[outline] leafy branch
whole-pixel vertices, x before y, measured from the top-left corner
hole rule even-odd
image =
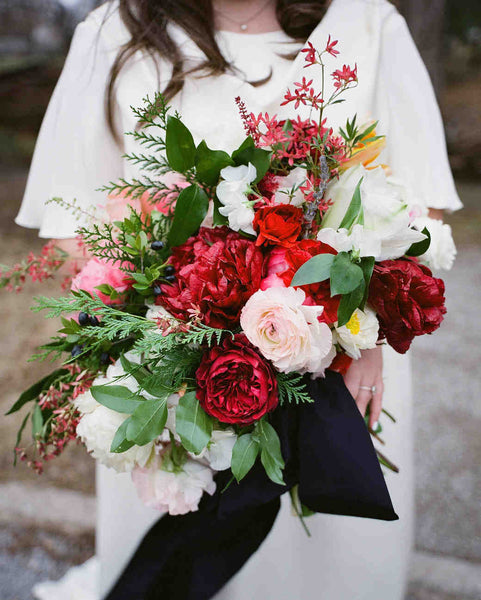
[[[279,398],[281,406],[285,402],[298,404],[306,402],[311,403],[314,401],[307,391],[306,385],[303,380],[303,375],[292,373],[287,374],[283,373],[277,373],[277,378]]]

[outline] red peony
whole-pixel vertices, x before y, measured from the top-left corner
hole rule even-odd
[[[212,327],[231,328],[238,325],[241,310],[250,296],[259,289],[263,273],[264,258],[262,253],[253,242],[230,230],[226,227],[212,229],[201,228],[198,234],[188,239],[184,244],[175,248],[169,262],[175,267],[176,281],[172,284],[163,284],[161,288],[162,292],[156,299],[156,303],[165,307],[171,314],[180,319],[187,320],[197,314],[203,323]]]
[[[290,247],[294,245],[302,230],[302,226],[304,218],[302,209],[298,207],[288,204],[278,204],[280,205],[267,206],[263,207],[256,211],[253,223],[253,228],[258,234],[256,242],[257,245],[267,244],[272,245],[280,245],[286,247]]]
[[[338,254],[333,248],[321,242],[313,240],[301,240],[289,249],[279,246],[272,249],[267,259],[266,267],[267,277],[262,281],[261,289],[277,286],[289,286],[297,270],[312,257],[319,254]],[[299,287],[307,294],[305,304],[325,306],[321,319],[328,324],[337,322],[337,312],[340,300],[340,296],[331,297],[329,280],[318,283]]]
[[[430,269],[410,259],[399,259],[383,261],[375,266],[370,286],[369,299],[370,304],[376,312],[380,323],[381,334],[386,337],[389,344],[399,353],[405,353],[409,348],[414,337],[435,331],[439,327],[445,313],[444,282],[432,276]]]
[[[270,364],[260,355],[248,341],[244,334],[237,334],[234,338],[226,337],[221,345],[213,347],[206,352],[196,373],[197,383],[197,397],[205,412],[216,418],[221,422],[242,425],[249,425],[277,407],[278,403],[277,383],[274,370]]]

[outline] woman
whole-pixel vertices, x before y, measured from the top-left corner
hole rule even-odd
[[[328,120],[337,127],[356,111],[359,117],[380,119],[379,132],[388,135],[384,161],[439,218],[442,210],[460,208],[448,164],[441,120],[429,79],[402,18],[387,0],[344,0],[295,2],[287,0],[183,0],[115,0],[96,10],[78,27],[62,75],[51,102],[40,134],[25,197],[16,223],[40,229],[40,236],[63,238],[66,248],[79,223],[57,206],[43,202],[52,195],[76,199],[83,207],[103,202],[102,194],[92,191],[109,181],[134,175],[132,167],[121,160],[121,153],[133,151],[133,138],[120,139],[111,133],[134,130],[136,123],[129,107],[142,105],[142,98],[158,89],[166,90],[171,103],[198,140],[205,138],[210,147],[232,150],[245,135],[233,99],[240,95],[250,111],[289,115],[289,107],[279,108],[286,87],[303,75],[303,56],[298,53],[307,38],[314,46],[323,47],[329,34],[339,41],[342,63],[357,64],[360,83],[347,102],[333,107]],[[384,371],[380,347],[364,353],[346,374],[346,383],[363,414],[370,404],[371,423],[378,419],[382,403],[399,418],[396,425],[385,424],[389,456],[401,466],[400,476],[388,476],[388,484],[400,521],[394,524],[316,514],[308,522],[313,537],[308,539],[285,503],[274,528],[260,550],[215,598],[219,600],[257,600],[261,598],[321,600],[402,600],[404,593],[411,539],[412,511],[410,373],[407,358],[386,351]],[[50,600],[74,598],[101,598],[111,587],[148,527],[159,515],[141,505],[128,478],[99,467],[98,494],[97,563],[91,562],[59,584],[37,587],[38,597]],[[88,582],[100,567],[100,589],[88,593]],[[108,118],[104,113],[104,90],[108,89]]]

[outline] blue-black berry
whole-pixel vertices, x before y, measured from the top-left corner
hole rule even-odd
[[[89,324],[90,320],[90,316],[85,312],[80,312],[78,317],[78,321],[81,326],[85,326]]]
[[[151,249],[155,251],[159,251],[163,249],[165,245],[163,241],[158,240],[151,242]]]
[[[103,365],[110,364],[110,356],[107,352],[103,352],[100,356],[100,363]]]
[[[77,345],[74,345],[71,351],[71,355],[72,357],[76,357],[82,354],[84,346],[76,344]]]
[[[162,292],[161,287],[158,285],[154,285],[153,288],[153,294],[156,296],[160,295]]]
[[[175,275],[171,274],[164,277],[164,278],[167,282],[171,283],[175,282],[176,278]]]
[[[175,272],[175,267],[171,265],[167,265],[164,270],[165,276],[173,275]]]
[[[100,324],[100,323],[99,319],[95,316],[91,315],[89,319],[91,327],[92,326],[99,326]]]

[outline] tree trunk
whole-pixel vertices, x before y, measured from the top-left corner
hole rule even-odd
[[[443,60],[444,56],[444,33],[446,0],[400,0],[395,2],[406,19],[413,37],[429,71],[437,94],[441,92],[444,82]]]

